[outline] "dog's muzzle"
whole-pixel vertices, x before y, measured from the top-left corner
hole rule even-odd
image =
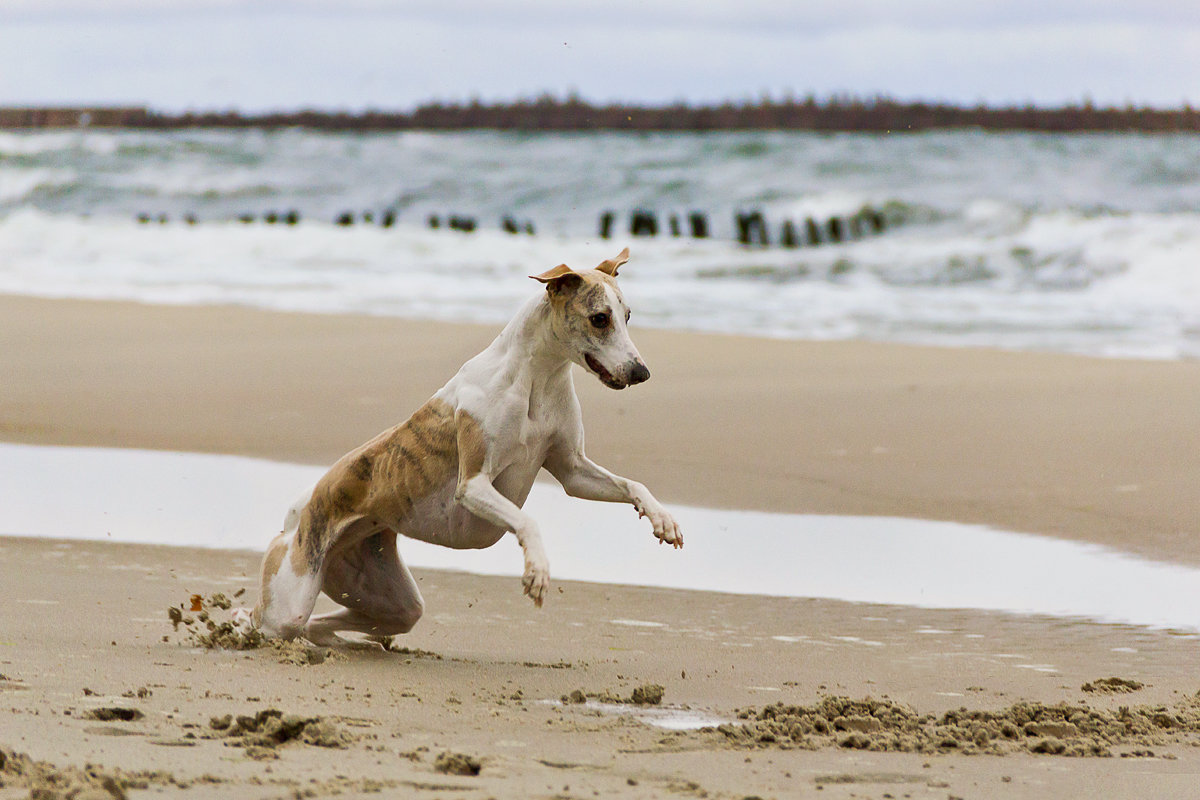
[[[591,354],[587,354],[584,359],[588,368],[595,373],[602,383],[610,388],[619,390],[649,380],[650,373],[645,364],[640,361],[635,362],[629,370],[628,375],[624,378],[616,376],[608,370]]]
[[[630,373],[628,380],[628,385],[635,385],[644,382],[650,378],[650,372],[645,364],[639,361],[634,366]]]

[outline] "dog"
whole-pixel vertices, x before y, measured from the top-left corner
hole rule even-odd
[[[521,509],[540,470],[545,468],[572,497],[628,503],[649,520],[659,542],[682,548],[683,537],[673,517],[641,483],[617,476],[585,456],[581,411],[570,366],[577,364],[614,390],[645,382],[651,375],[628,333],[629,310],[616,281],[618,270],[629,258],[628,248],[591,270],[575,271],[563,264],[533,277],[545,289],[524,306],[486,349],[460,367],[460,371],[406,421],[382,433],[338,460],[308,495],[289,512],[284,531],[271,542],[262,560],[260,600],[252,612],[241,611],[238,622],[273,638],[303,638],[322,647],[351,644],[338,633],[355,632],[381,638],[411,631],[425,607],[416,582],[397,552],[397,534],[456,549],[488,548],[512,531],[523,551],[523,591],[540,608],[549,587],[549,567],[537,523]],[[311,615],[321,591],[344,608],[333,612]]]

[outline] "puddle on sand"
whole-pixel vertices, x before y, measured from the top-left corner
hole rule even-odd
[[[706,727],[714,727],[730,721],[726,718],[719,717],[700,711],[675,706],[642,706],[602,702],[590,700],[580,704],[565,704],[558,700],[544,700],[543,703],[566,709],[581,709],[611,716],[628,716],[648,725],[669,730],[696,730]]]
[[[1152,561],[1102,547],[973,525],[895,518],[800,515],[706,509],[668,504],[680,523],[687,545],[681,552],[658,544],[630,507],[590,502],[567,498],[555,483],[538,483],[526,505],[543,532],[553,578],[780,596],[809,597],[935,608],[969,608],[1075,617],[1196,632],[1200,630],[1200,569]],[[0,444],[0,485],[5,491],[1,534],[262,550],[281,526],[284,513],[325,471],[321,468],[228,456],[108,449],[42,447]],[[403,539],[399,549],[409,565],[491,574],[521,575],[522,561],[516,541],[509,537],[486,551],[455,551]],[[942,632],[928,627],[920,632],[935,636]],[[645,621],[625,620],[616,624],[637,625]]]

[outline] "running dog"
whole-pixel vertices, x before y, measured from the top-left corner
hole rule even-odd
[[[238,621],[273,637],[306,639],[324,647],[349,644],[337,634],[346,631],[381,637],[409,632],[423,614],[424,604],[416,582],[397,552],[397,534],[456,549],[488,548],[512,531],[523,550],[523,590],[540,608],[549,586],[549,569],[538,526],[522,509],[539,469],[546,468],[572,497],[630,504],[651,522],[654,537],[679,549],[684,541],[675,520],[642,484],[614,475],[586,457],[581,413],[570,366],[577,363],[607,386],[617,390],[646,381],[651,375],[628,333],[629,312],[615,278],[628,257],[628,249],[592,270],[575,271],[563,264],[534,277],[546,289],[525,305],[485,350],[464,364],[455,376],[407,420],[343,456],[288,515],[283,532],[270,543],[262,563],[260,601],[251,613],[242,609]],[[311,613],[321,590],[344,608],[315,616]]]

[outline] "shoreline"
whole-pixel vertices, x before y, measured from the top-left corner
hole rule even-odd
[[[608,468],[646,483],[661,500],[703,507],[956,521],[1093,542],[1160,560],[1200,565],[1200,494],[1193,485],[1200,463],[1195,443],[1200,427],[1200,363],[1102,359],[1074,356],[855,342],[809,342],[634,329],[634,336],[655,377],[627,392],[613,393],[582,374],[576,375],[591,457]],[[0,385],[0,440],[18,443],[107,446],[245,455],[305,464],[326,464],[411,413],[499,331],[499,327],[358,316],[286,313],[232,307],[158,306],[135,303],[0,296],[0,373],[11,377]]]
[[[1140,626],[1187,635],[1200,633],[1194,609],[1200,606],[1200,570],[1172,562],[1152,561],[1123,552],[1043,535],[1010,533],[979,526],[891,517],[845,517],[704,509],[673,503],[670,510],[687,535],[688,546],[681,552],[660,546],[628,506],[571,499],[549,478],[536,482],[524,506],[543,532],[552,585],[562,580],[719,593],[834,600],[918,608],[967,609]],[[262,550],[281,527],[279,510],[318,481],[324,469],[229,456],[123,449],[60,448],[0,443],[0,474],[33,476],[8,503],[0,532],[57,539],[67,530],[75,540]],[[400,537],[399,554],[408,567],[520,577],[522,560],[512,539],[485,550],[454,550]],[[1122,592],[1096,591],[1111,585],[1118,574]],[[969,569],[972,564],[989,564],[986,573]]]
[[[414,568],[427,607],[423,619],[390,650],[332,652],[294,647],[206,650],[168,621],[168,607],[198,625],[191,595],[209,598],[211,619],[224,620],[215,593],[251,605],[257,590],[257,551],[0,536],[0,700],[0,800],[27,796],[37,784],[64,794],[107,779],[130,797],[271,799],[299,795],[536,798],[593,797],[901,797],[1193,796],[1200,765],[1196,635],[1069,618],[555,580],[544,608],[534,609],[515,578]],[[1100,543],[1178,563],[1198,563],[1195,433],[1200,429],[1200,365],[844,343],[819,344],[634,330],[655,377],[633,391],[614,393],[579,375],[590,453],[598,462],[643,481],[667,504],[962,519]],[[497,326],[0,296],[0,441],[223,453],[324,464],[411,412],[496,334]],[[662,729],[597,702],[660,686],[666,707],[726,722],[733,734]],[[830,736],[741,718],[841,702],[880,703],[881,716],[824,717]],[[270,718],[303,723],[304,734],[287,743],[230,734],[220,720]],[[1171,721],[1102,742],[1080,728],[1096,718],[1110,727],[1127,706],[1138,719]],[[906,709],[922,717],[932,738],[911,741],[877,728]],[[1015,726],[973,729],[961,714],[994,714]],[[31,781],[20,753],[48,763]],[[478,765],[477,775],[448,773],[438,764]],[[971,563],[956,567],[964,576],[996,565]]]

